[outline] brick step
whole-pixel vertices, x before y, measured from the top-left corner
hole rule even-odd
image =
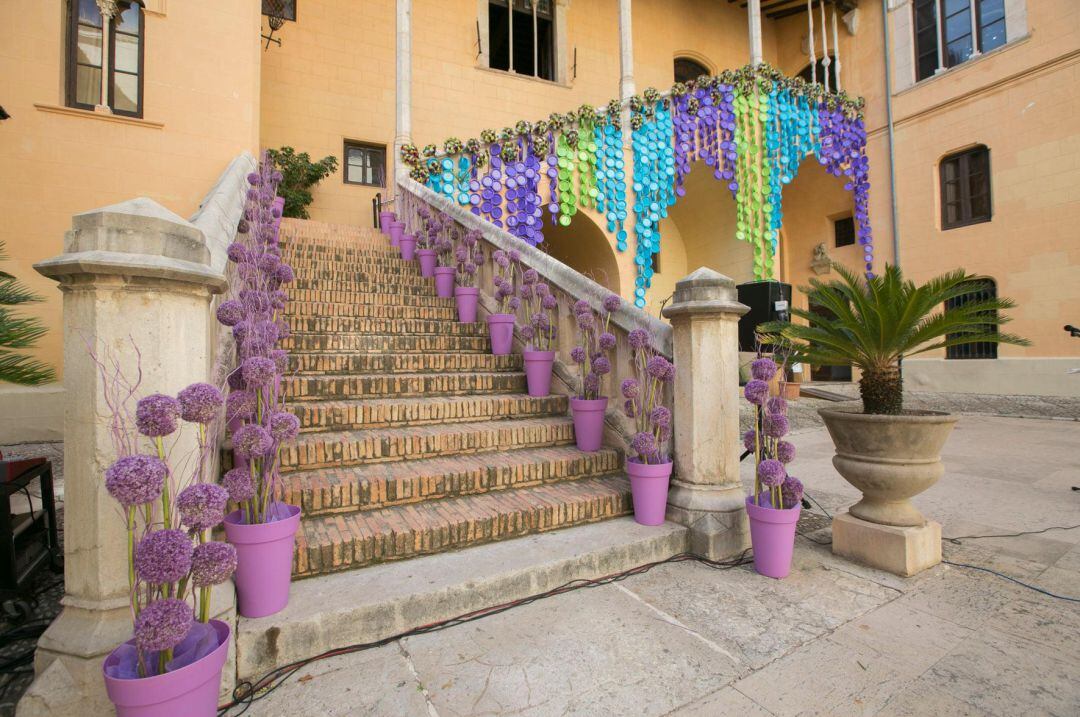
[[[284,318],[291,331],[315,333],[358,333],[411,335],[424,334],[436,334],[444,336],[458,336],[483,337],[488,335],[487,324],[478,322],[469,324],[448,320],[405,319],[384,319],[353,317],[308,317],[288,316]]]
[[[523,360],[520,354],[497,356],[487,353],[452,353],[440,352],[403,354],[393,353],[369,354],[343,353],[308,353],[292,354],[290,361],[291,374],[325,374],[406,373],[480,371],[523,371]]]
[[[622,469],[622,455],[618,450],[606,449],[592,453],[581,452],[573,446],[528,449],[416,461],[372,464],[347,468],[294,473],[283,478],[286,502],[300,506],[305,516],[353,513],[421,502],[557,483],[615,473]]]
[[[403,276],[421,278],[420,269],[418,262],[412,262],[396,264],[370,264],[335,262],[323,262],[305,261],[293,266],[298,274],[321,279],[357,278],[370,281],[393,281],[396,277]]]
[[[341,351],[371,353],[384,352],[403,352],[407,353],[440,351],[466,353],[490,352],[490,343],[487,336],[468,336],[433,334],[412,335],[390,334],[377,334],[365,332],[337,333],[321,333],[297,332],[281,340],[280,346],[293,352],[336,352]]]
[[[286,377],[283,381],[284,396],[288,401],[333,400],[368,398],[457,395],[483,392],[506,393],[526,391],[526,381],[524,372],[498,372],[418,373],[331,375],[303,375]]]
[[[356,303],[336,302],[309,302],[297,301],[287,303],[286,314],[290,317],[349,317],[383,319],[413,319],[447,321],[456,321],[458,316],[455,306],[444,304],[440,306],[402,306],[369,301]]]
[[[522,448],[567,445],[573,441],[573,423],[569,417],[546,417],[514,420],[396,428],[381,428],[356,431],[303,434],[280,452],[282,473],[321,468],[354,466],[366,463],[412,460],[504,450],[509,447]]]
[[[290,287],[287,292],[289,302],[316,302],[354,304],[377,304],[391,306],[410,306],[455,307],[454,298],[441,298],[436,295],[433,283],[426,286],[411,287],[406,291],[399,289],[391,291],[391,287],[379,286],[372,286],[367,290],[333,290],[322,288],[309,288],[299,289]]]
[[[335,270],[346,271],[393,273],[419,273],[420,267],[417,261],[406,261],[398,257],[391,256],[363,258],[352,256],[344,256],[340,258],[330,257],[309,257],[290,260],[290,263],[307,271]]]
[[[351,569],[386,561],[404,559],[588,523],[626,514],[632,510],[629,483],[624,476],[604,476],[516,490],[441,500],[359,513],[311,518],[302,521],[297,540],[294,576],[303,577]]]
[[[368,225],[360,225],[326,222],[308,219],[284,218],[281,226],[282,234],[289,236],[302,236],[320,238],[325,238],[329,236],[376,236],[380,234],[380,230]]]
[[[356,286],[362,284],[370,285],[382,290],[396,289],[402,286],[415,286],[434,287],[434,279],[420,276],[418,267],[415,274],[399,274],[394,276],[359,272],[345,272],[330,270],[313,271],[301,266],[295,268],[297,279],[294,285],[298,288],[321,288],[357,290]]]
[[[307,401],[290,403],[287,409],[299,417],[304,432],[357,430],[376,427],[409,426],[560,415],[566,416],[569,401],[565,396],[531,397],[525,394],[474,395],[375,399],[359,401]]]
[[[284,245],[281,249],[282,255],[293,259],[338,257],[343,258],[395,258],[400,259],[400,249],[390,245],[388,239],[380,237],[373,240],[363,240],[352,243],[347,242],[340,245],[333,245],[317,244],[301,241],[295,241]]]

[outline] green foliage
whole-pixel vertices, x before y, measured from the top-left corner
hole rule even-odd
[[[18,317],[13,311],[2,307],[18,306],[42,300],[19,284],[13,275],[0,270],[0,381],[24,385],[38,385],[52,381],[56,378],[52,368],[41,362],[21,354],[15,350],[32,348],[37,339],[47,332],[37,318]],[[7,258],[3,245],[0,241],[0,261]]]
[[[267,152],[274,166],[283,175],[277,193],[285,199],[283,216],[304,219],[310,218],[307,208],[313,201],[311,189],[325,178],[336,171],[338,163],[335,156],[327,156],[316,162],[312,162],[307,152],[297,154],[292,147],[285,146],[280,149],[269,149]]]
[[[883,275],[866,280],[843,266],[832,264],[841,279],[824,282],[812,278],[809,287],[800,287],[812,303],[825,308],[831,315],[825,316],[802,309],[792,308],[792,315],[812,324],[771,322],[760,327],[766,343],[773,343],[782,338],[791,342],[790,359],[816,365],[856,365],[864,373],[860,388],[866,413],[898,413],[901,409],[899,390],[898,367],[901,358],[947,347],[983,342],[1029,346],[1027,339],[996,330],[1011,319],[1001,312],[1016,306],[1012,300],[1005,298],[971,301],[945,312],[944,303],[970,293],[982,278],[959,269],[941,275],[920,286],[911,281],[905,281],[899,268],[887,265]]]

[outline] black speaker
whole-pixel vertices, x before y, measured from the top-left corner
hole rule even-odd
[[[791,285],[773,280],[766,280],[744,283],[737,286],[738,301],[751,309],[739,319],[739,340],[740,350],[749,352],[757,350],[755,331],[760,324],[775,320],[790,321],[789,307],[792,293]]]

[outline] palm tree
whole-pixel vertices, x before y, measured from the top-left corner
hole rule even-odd
[[[1001,312],[1016,306],[1012,299],[994,298],[967,301],[945,310],[946,303],[972,292],[985,279],[958,269],[944,274],[920,286],[911,281],[904,281],[900,268],[887,265],[883,275],[864,279],[851,270],[834,263],[832,267],[841,279],[824,282],[811,278],[810,287],[799,287],[812,302],[832,312],[828,317],[793,307],[791,314],[814,325],[779,322],[770,322],[759,327],[764,343],[787,344],[786,350],[791,360],[820,365],[854,364],[863,372],[859,384],[864,412],[870,414],[899,414],[903,411],[900,360],[904,357],[947,347],[986,342],[1027,346],[1031,343],[1016,335],[999,332],[997,328],[1011,320]]]
[[[10,310],[4,307],[16,306],[39,301],[42,299],[21,286],[13,275],[0,270],[0,381],[25,385],[37,385],[55,380],[54,369],[41,362],[16,352],[15,350],[32,348],[36,340],[46,333],[46,329],[37,318],[19,318]],[[8,258],[0,241],[0,262]]]

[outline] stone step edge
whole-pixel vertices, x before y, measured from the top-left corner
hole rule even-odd
[[[238,618],[236,639],[237,669],[240,679],[255,678],[278,666],[342,647],[384,639],[416,627],[543,592],[577,579],[594,579],[684,552],[688,547],[688,529],[670,522],[656,527],[640,526],[630,517],[623,517],[447,552],[295,581],[286,609],[266,618]]]

